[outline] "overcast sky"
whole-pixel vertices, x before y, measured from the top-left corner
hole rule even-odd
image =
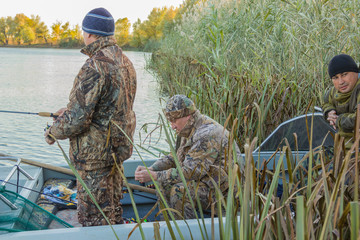
[[[9,16],[13,17],[18,13],[23,13],[29,17],[32,15],[39,15],[42,21],[49,27],[58,20],[64,23],[69,21],[71,26],[78,24],[81,26],[82,20],[87,13],[91,10],[98,7],[104,7],[112,14],[115,20],[127,17],[132,24],[139,18],[142,21],[146,20],[152,9],[156,7],[158,8],[171,6],[178,7],[184,0],[102,0],[59,0],[55,1],[51,0],[6,0],[0,8],[0,17],[5,17]]]

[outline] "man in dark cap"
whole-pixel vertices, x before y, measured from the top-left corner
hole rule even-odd
[[[235,145],[237,157],[240,157],[240,152],[236,143],[229,144],[229,132],[221,125],[214,120],[200,113],[196,108],[192,100],[183,95],[175,95],[168,100],[164,112],[166,117],[170,122],[172,128],[177,132],[176,151],[176,157],[180,165],[193,201],[196,206],[197,202],[196,200],[198,196],[203,209],[209,209],[216,200],[215,193],[215,184],[225,197],[228,190],[228,175],[229,163],[232,170],[233,159],[232,156],[232,147]],[[176,166],[174,156],[170,154],[158,160],[150,167],[148,172],[144,166],[138,166],[135,172],[135,180],[142,182],[147,182],[152,180],[149,174],[156,180],[159,185],[169,207],[175,209],[180,212],[181,216],[175,215],[178,219],[184,218],[187,219],[195,218],[195,214]]]
[[[66,108],[61,109],[56,113],[60,115],[45,133],[45,139],[48,144],[53,144],[54,140],[50,135],[58,139],[70,139],[70,158],[75,167],[107,217],[111,224],[122,223],[122,210],[120,200],[122,196],[122,179],[113,162],[120,164],[131,156],[133,148],[127,138],[116,125],[120,126],[129,137],[133,137],[136,119],[133,107],[136,89],[136,74],[133,65],[116,43],[114,36],[114,20],[110,13],[104,8],[97,8],[90,11],[85,17],[82,24],[85,47],[80,51],[89,56],[76,77],[69,98],[69,102]],[[78,184],[78,220],[84,226],[104,225],[108,223],[80,184]]]
[[[337,130],[341,137],[344,137],[345,146],[348,150],[353,142],[356,112],[357,106],[360,102],[360,92],[359,69],[357,65],[351,56],[345,54],[341,54],[332,58],[328,66],[328,72],[333,84],[333,86],[326,93],[324,97],[324,103],[322,107],[325,119]]]

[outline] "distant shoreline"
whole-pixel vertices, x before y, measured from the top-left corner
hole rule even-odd
[[[79,50],[83,47],[60,47],[59,45],[45,44],[32,44],[30,45],[0,45],[0,48],[46,48],[63,49],[79,49]],[[126,47],[120,47],[125,51],[131,51],[142,52],[142,50],[137,48],[132,47],[128,47],[124,46]]]
[[[8,44],[10,45],[0,45],[0,47],[5,48],[51,48],[68,49],[81,49],[81,47],[60,47],[59,45],[45,44],[39,44],[23,45],[12,45]]]

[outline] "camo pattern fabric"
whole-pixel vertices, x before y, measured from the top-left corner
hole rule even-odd
[[[80,176],[91,191],[99,206],[101,206],[102,210],[109,220],[111,224],[123,224],[122,213],[122,209],[120,201],[122,197],[122,178],[115,167],[112,173],[112,167],[107,167],[105,168],[92,171],[79,171]],[[107,225],[108,223],[93,202],[88,194],[79,182],[77,183],[78,190],[77,194],[78,202],[77,208],[78,212],[78,221],[84,226],[92,226]]]
[[[179,161],[182,171],[187,182],[193,181],[200,186],[201,186],[197,192],[200,197],[201,202],[206,203],[202,209],[207,209],[215,199],[213,194],[215,189],[213,181],[217,184],[224,195],[226,195],[228,188],[228,176],[227,172],[228,166],[225,164],[233,164],[231,153],[228,149],[229,145],[228,138],[230,133],[224,127],[212,119],[202,114],[197,110],[188,121],[189,123],[178,135],[176,151],[177,158]],[[163,195],[167,197],[167,202],[176,210],[183,212],[183,201],[188,202],[190,200],[184,200],[184,193],[181,179],[172,156],[168,155],[158,160],[151,166],[154,171],[157,171],[157,181],[161,187]],[[191,205],[185,204],[185,217],[191,216],[193,210],[188,208]],[[238,157],[240,157],[240,150],[234,142]],[[241,171],[244,167],[244,163],[241,164]]]
[[[360,78],[359,78],[354,88],[350,92],[346,93],[341,93],[336,90],[335,87],[332,87],[326,91],[323,99],[323,103],[322,107],[325,120],[327,119],[327,115],[331,110],[335,110],[338,117],[336,121],[336,127],[340,136],[344,137],[346,149],[350,149],[353,143],[354,139],[354,131],[356,116],[357,104],[360,103]]]
[[[164,114],[166,118],[170,121],[174,121],[176,119],[184,117],[193,114],[196,110],[196,108],[193,102],[188,98],[184,95],[175,95],[169,99],[166,104],[166,106],[164,110]]]
[[[183,183],[178,183],[173,185],[160,185],[160,189],[165,199],[169,205],[169,207],[179,211],[180,215],[178,214],[174,214],[176,219],[192,219],[196,218],[195,212],[192,206],[185,189]],[[198,207],[196,199],[199,198],[202,209],[206,209],[209,208],[211,203],[215,203],[216,199],[214,194],[210,191],[208,186],[202,182],[198,182],[198,185],[193,181],[188,182],[186,187],[188,188],[191,196],[191,198],[196,207]]]
[[[100,38],[83,48],[81,52],[89,56],[75,79],[69,98],[69,102],[63,116],[57,118],[50,128],[50,133],[58,139],[70,139],[70,158],[78,171],[82,172],[82,177],[88,181],[88,187],[92,190],[100,205],[114,209],[119,213],[116,217],[121,216],[121,208],[118,202],[120,195],[114,196],[114,201],[104,205],[103,200],[110,194],[119,194],[118,188],[122,189],[122,182],[117,180],[117,185],[111,185],[106,188],[98,188],[98,184],[102,184],[108,181],[106,171],[114,165],[113,153],[119,164],[130,157],[133,149],[131,143],[120,130],[118,126],[132,139],[135,129],[136,120],[133,106],[136,90],[136,72],[131,62],[117,45],[114,36]],[[100,223],[95,213],[99,213],[95,206],[90,199],[81,195],[81,187],[78,185],[80,196],[84,199],[78,208],[80,220],[86,225],[95,225]],[[91,173],[95,171],[104,172],[99,177]]]
[[[57,118],[57,119],[50,128],[50,133],[58,139],[70,138],[70,157],[78,167],[82,167],[85,170],[92,170],[114,165],[111,155],[114,152],[119,162],[126,160],[132,155],[132,145],[116,125],[122,128],[128,136],[132,139],[135,128],[136,118],[133,110],[133,105],[136,89],[136,75],[134,67],[128,58],[123,54],[121,49],[116,44],[115,37],[103,37],[80,50],[90,57],[83,66],[75,79],[73,87],[70,93],[69,102],[63,116]],[[108,144],[107,141],[108,134],[110,138]]]

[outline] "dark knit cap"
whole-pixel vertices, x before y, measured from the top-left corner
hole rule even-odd
[[[351,56],[345,54],[341,54],[332,58],[328,66],[328,72],[331,78],[340,73],[347,72],[354,72],[358,73],[359,71],[359,69],[354,60]]]
[[[111,14],[104,8],[97,8],[92,10],[87,14],[83,20],[82,25],[83,32],[84,31],[88,33],[102,36],[107,36],[114,35],[114,31],[115,27],[114,20]]]

